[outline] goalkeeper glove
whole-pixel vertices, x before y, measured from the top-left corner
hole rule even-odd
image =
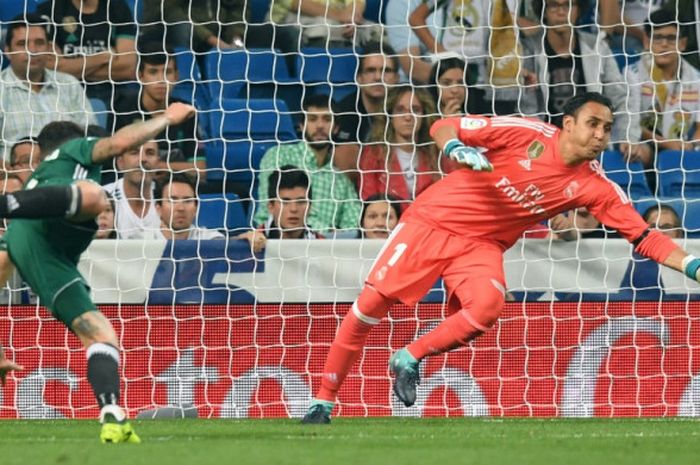
[[[475,171],[493,171],[493,167],[485,156],[478,150],[472,147],[465,146],[462,142],[456,139],[450,139],[445,145],[443,151],[446,156],[460,164],[468,167]]]
[[[682,268],[684,273],[690,278],[694,280],[698,281],[698,271],[700,268],[700,259],[692,255],[687,255],[682,262]]]

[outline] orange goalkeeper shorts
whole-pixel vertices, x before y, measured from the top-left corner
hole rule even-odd
[[[480,290],[468,288],[471,281],[477,278],[481,281],[486,278],[501,286],[501,290],[505,293],[505,283],[503,267],[503,252],[500,246],[494,243],[475,241],[447,233],[421,224],[411,223],[400,223],[394,230],[381,250],[365,281],[386,297],[397,299],[408,305],[415,305],[442,276],[450,298],[459,289],[458,296],[461,301],[468,299],[470,294]],[[451,312],[460,308],[460,302],[449,298]]]

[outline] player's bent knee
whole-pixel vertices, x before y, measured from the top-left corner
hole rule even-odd
[[[3,250],[0,253],[0,285],[4,286],[7,281],[14,270],[14,266],[11,260],[7,251]]]
[[[488,283],[484,282],[474,288],[479,290],[473,293],[470,306],[463,310],[471,321],[473,325],[482,330],[491,328],[496,322],[500,316],[505,302],[505,290],[503,286],[495,280],[489,279]]]
[[[355,313],[358,318],[370,324],[376,324],[385,316],[389,309],[396,301],[396,299],[385,296],[371,286],[366,285],[361,292],[351,310]]]
[[[90,181],[78,181],[75,185],[79,191],[79,199],[80,205],[75,219],[88,219],[96,217],[108,206],[108,200],[104,191],[99,185]]]
[[[73,320],[71,328],[81,341],[86,348],[96,343],[101,343],[110,345],[117,348],[120,346],[114,329],[108,319],[98,311],[90,311],[84,313]]]

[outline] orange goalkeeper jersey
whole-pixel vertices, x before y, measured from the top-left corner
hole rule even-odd
[[[599,221],[616,230],[629,241],[637,240],[648,227],[619,186],[606,178],[598,161],[585,162],[576,166],[566,166],[563,162],[558,147],[560,129],[537,120],[514,117],[483,117],[469,116],[440,120],[433,125],[432,132],[443,125],[453,125],[459,132],[459,139],[467,146],[484,148],[486,156],[494,167],[493,172],[478,172],[461,168],[430,187],[420,195],[402,217],[402,221],[419,223],[460,236],[478,240],[495,241],[504,249],[509,248],[533,225],[558,213],[585,206]]]

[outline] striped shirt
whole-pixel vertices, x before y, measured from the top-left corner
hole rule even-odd
[[[14,143],[19,139],[30,136],[36,136],[45,125],[51,122],[63,120],[71,121],[83,126],[96,123],[91,104],[79,82],[73,77],[65,73],[45,70],[46,83],[42,86],[39,92],[32,91],[27,82],[21,80],[13,73],[12,68],[8,67],[0,73],[0,153],[5,160],[9,159],[9,151]]]

